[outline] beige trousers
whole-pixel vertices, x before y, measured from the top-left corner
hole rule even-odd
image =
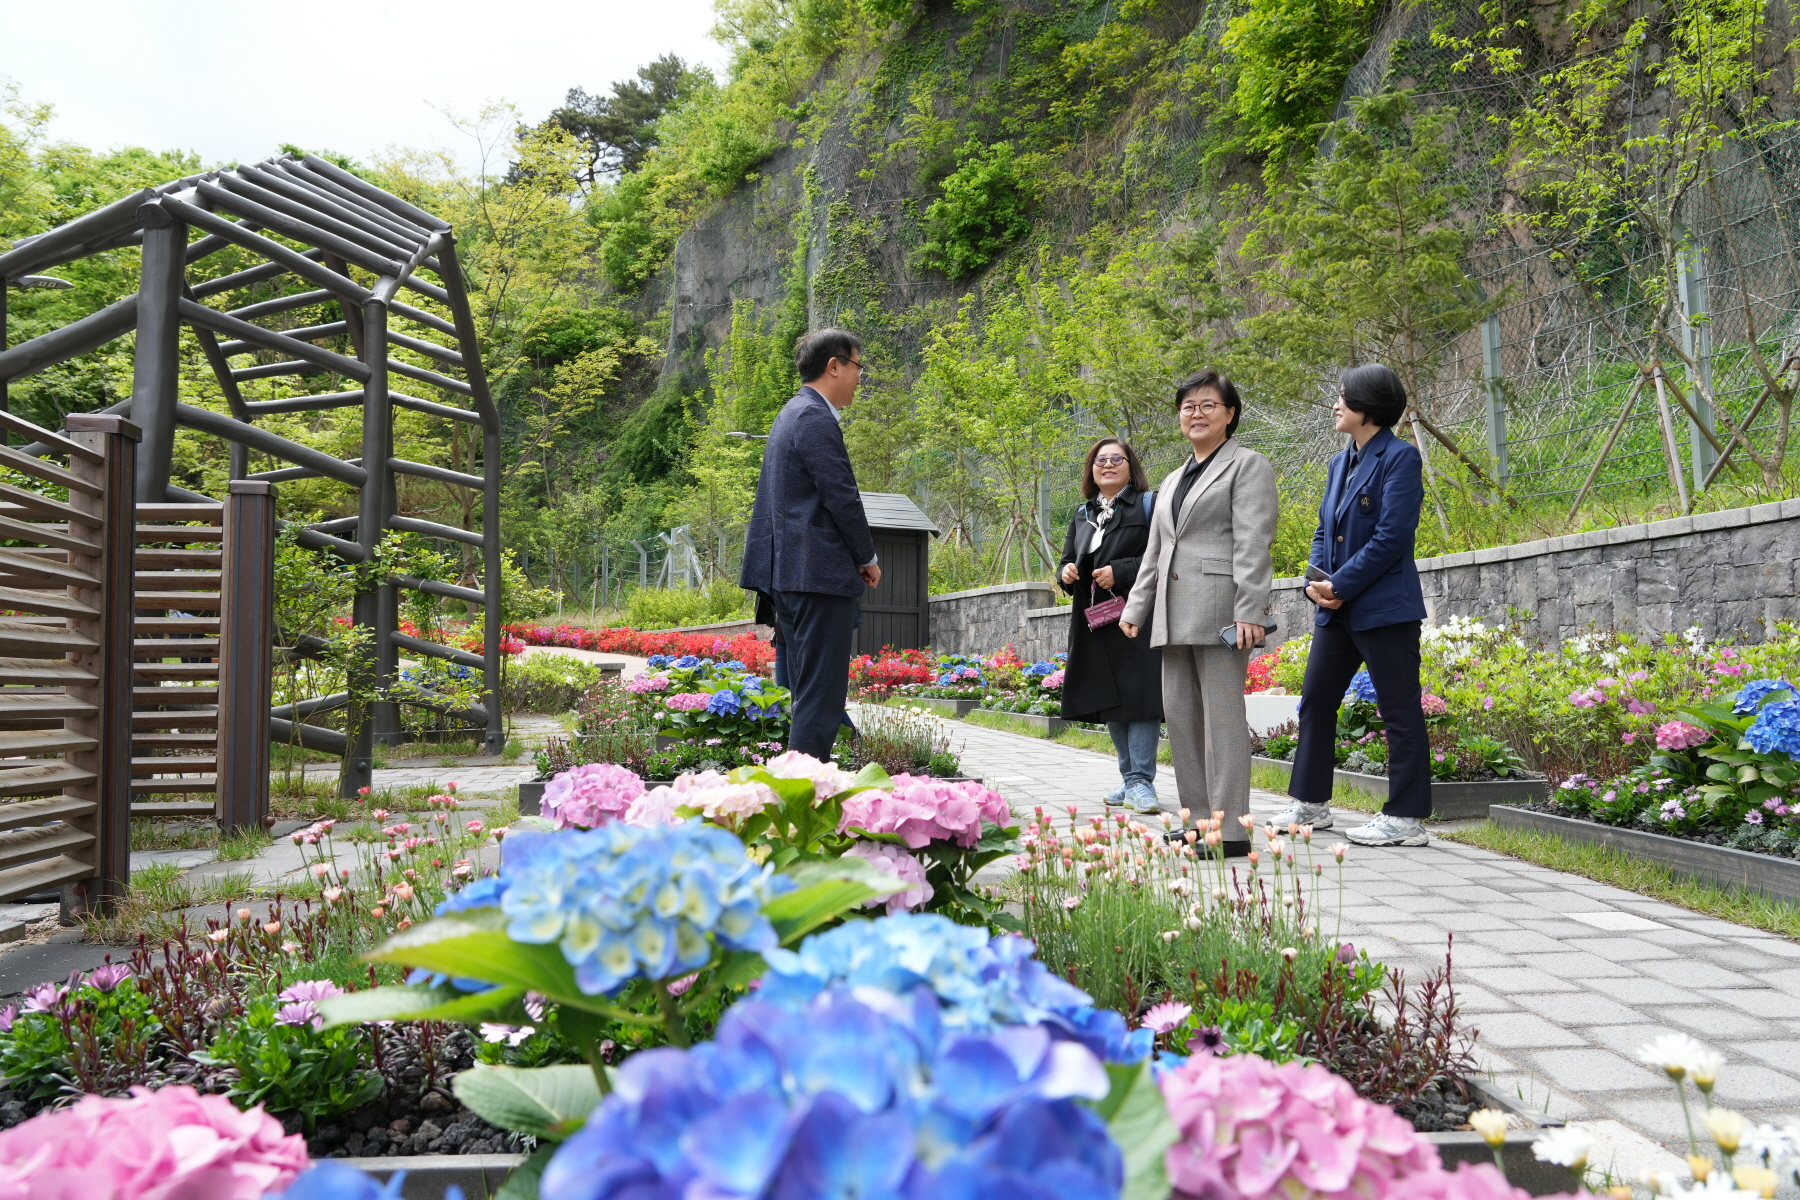
[[[1224,839],[1236,841],[1248,836],[1238,819],[1249,811],[1250,769],[1250,741],[1243,690],[1250,652],[1224,646],[1164,645],[1162,665],[1164,712],[1178,787],[1179,804],[1190,811],[1190,824],[1207,819],[1215,809],[1225,811]]]

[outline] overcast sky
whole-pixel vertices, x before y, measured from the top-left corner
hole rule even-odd
[[[711,0],[481,0],[353,0],[327,5],[206,0],[0,0],[0,76],[19,84],[23,98],[56,106],[50,136],[100,149],[129,145],[197,151],[207,166],[266,158],[286,142],[366,160],[388,147],[453,150],[466,166],[476,164],[475,146],[443,114],[473,116],[486,102],[508,100],[534,121],[558,104],[570,86],[598,92],[668,51],[719,69],[725,64],[720,47],[706,36],[712,22]]]

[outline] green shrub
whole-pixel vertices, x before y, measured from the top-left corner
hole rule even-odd
[[[1247,10],[1229,22],[1220,43],[1238,66],[1231,104],[1250,150],[1280,157],[1315,135],[1316,127],[1330,119],[1348,74],[1370,42],[1375,6],[1367,0],[1251,0]]]
[[[640,629],[663,629],[720,622],[749,614],[748,593],[729,580],[717,579],[700,588],[642,588],[631,594],[627,604],[627,617],[631,626]]]
[[[545,653],[514,658],[506,664],[501,691],[504,711],[558,714],[573,711],[587,692],[604,677],[599,667],[570,655]]]
[[[280,1020],[274,1001],[263,1000],[254,1004],[242,1019],[225,1022],[210,1048],[193,1056],[198,1062],[235,1068],[237,1077],[228,1094],[241,1109],[261,1104],[273,1112],[297,1112],[303,1117],[307,1131],[313,1131],[318,1120],[334,1117],[376,1099],[383,1087],[381,1074],[362,1068],[368,1050],[364,1033],[350,1025],[316,1031],[307,1020],[291,1025]]]
[[[1026,169],[1011,144],[1002,142],[982,149],[972,138],[959,155],[963,162],[942,184],[940,196],[925,212],[927,239],[920,248],[921,261],[953,279],[963,279],[994,261],[1007,245],[1029,230],[1032,199]]]

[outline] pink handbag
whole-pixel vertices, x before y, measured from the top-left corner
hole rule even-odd
[[[1128,599],[1123,596],[1109,594],[1109,600],[1093,603],[1093,586],[1090,584],[1090,604],[1084,614],[1090,631],[1095,631],[1119,622]]]

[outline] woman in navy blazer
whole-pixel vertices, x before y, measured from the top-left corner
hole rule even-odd
[[[1391,432],[1408,407],[1399,376],[1383,365],[1364,365],[1345,371],[1333,412],[1336,431],[1350,435],[1353,445],[1332,459],[1309,563],[1329,578],[1309,583],[1305,592],[1318,608],[1299,709],[1299,737],[1289,791],[1295,802],[1275,821],[1329,828],[1338,709],[1357,670],[1366,665],[1387,732],[1390,796],[1380,815],[1345,836],[1365,845],[1425,845],[1428,840],[1420,821],[1431,812],[1428,737],[1421,705],[1420,632],[1426,612],[1413,554],[1424,493],[1420,451]]]

